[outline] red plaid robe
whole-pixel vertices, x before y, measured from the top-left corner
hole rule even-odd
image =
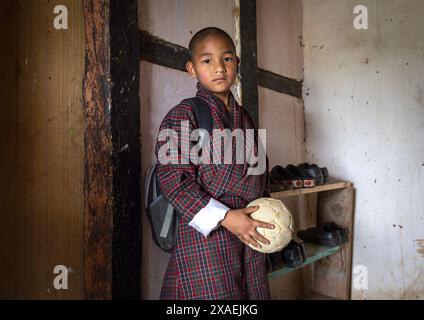
[[[206,237],[188,224],[199,211],[207,205],[211,197],[232,209],[243,208],[251,201],[257,198],[270,195],[267,187],[268,171],[268,158],[266,158],[266,172],[262,175],[246,175],[248,164],[212,164],[212,155],[210,164],[174,164],[158,165],[158,179],[163,193],[181,216],[176,246],[171,255],[162,286],[160,299],[270,299],[270,295],[265,262],[265,255],[257,252],[245,245],[234,235],[223,227],[219,227]],[[253,121],[230,93],[230,104],[232,108],[229,113],[220,99],[198,83],[196,96],[203,98],[209,104],[213,120],[213,128],[218,129],[230,128],[255,129]],[[197,127],[192,107],[185,100],[170,110],[161,123],[159,130],[172,129],[178,133],[179,141],[188,140],[190,136],[181,136],[180,122],[187,119],[190,123],[190,132]],[[157,156],[160,147],[167,142],[158,140],[155,151]]]

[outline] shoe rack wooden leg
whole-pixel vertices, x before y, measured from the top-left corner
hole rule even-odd
[[[350,186],[344,189],[321,192],[318,195],[317,222],[321,223],[329,221],[333,221],[349,230],[349,239],[347,243],[343,245],[342,249],[338,252],[315,263],[314,288],[315,292],[332,297],[345,300],[350,299],[351,293],[352,246],[353,236],[354,188]]]
[[[298,230],[305,229],[316,226],[317,222],[317,193],[308,194],[299,196],[299,210],[302,214],[300,216],[299,229],[294,230],[297,232]],[[304,287],[305,297],[309,297],[313,293],[314,289],[314,264],[310,264],[302,268],[304,283]]]

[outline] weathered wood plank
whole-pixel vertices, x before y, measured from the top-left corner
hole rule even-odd
[[[278,92],[293,96],[298,98],[302,98],[302,82],[279,75],[259,68],[258,71],[258,85],[269,89]]]
[[[189,50],[186,48],[166,41],[152,35],[145,31],[139,31],[140,43],[140,56],[143,60],[166,67],[171,68],[182,71],[186,71],[185,67],[186,63],[189,59]]]
[[[140,121],[138,88],[139,84],[139,59],[137,11],[137,1],[101,0],[83,0],[86,41],[86,70],[84,84],[85,123],[84,127],[85,143],[85,181],[84,185],[85,203],[84,210],[85,232],[84,242],[85,297],[91,299],[130,298],[139,298],[141,252],[140,215],[140,202],[141,190],[140,181],[141,167],[139,127]]]
[[[0,299],[82,299],[83,172],[84,168],[83,129],[83,116],[81,98],[84,63],[84,42],[82,5],[80,1],[66,0],[60,2],[69,9],[68,30],[53,29],[54,5],[51,1],[0,0],[0,32],[3,43],[0,50],[0,68],[1,80],[0,105],[1,148],[0,165],[0,214],[2,219],[0,230]],[[75,271],[68,273],[68,289],[57,290],[52,284],[56,275],[53,271],[56,265],[63,265]]]
[[[114,201],[113,222],[113,278],[112,295],[113,299],[135,299],[140,297],[141,293],[141,191],[141,152],[140,129],[139,66],[140,62],[139,55],[138,12],[138,0],[110,0],[111,82],[111,122],[113,151],[112,162],[114,167],[113,178],[113,197]]]
[[[85,118],[84,127],[85,149],[84,211],[84,294],[87,299],[112,299],[112,244],[113,236],[112,232],[113,224],[113,164],[110,156],[113,152],[110,113],[111,92],[110,87],[111,82],[110,75],[109,14],[109,1],[84,0],[83,4],[86,41],[86,66],[83,93],[84,99],[84,110]]]

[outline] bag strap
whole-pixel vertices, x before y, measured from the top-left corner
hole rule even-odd
[[[212,133],[213,123],[213,119],[210,110],[209,106],[206,101],[199,97],[194,97],[187,100],[192,101],[192,105],[194,109],[194,113],[198,127],[199,128],[207,130],[210,134]]]
[[[193,107],[195,117],[198,128],[204,129],[211,133],[213,125],[213,121],[209,106],[202,98],[198,97],[195,97],[187,99]],[[159,182],[158,179],[155,179],[157,167],[157,163],[156,161],[148,171],[147,176],[145,182],[145,207],[147,208],[150,202],[157,198],[160,192]],[[169,229],[169,225],[162,230],[162,234],[167,234],[167,230]],[[167,224],[169,224],[169,217],[167,219]],[[170,210],[168,207],[168,211]],[[149,187],[152,186],[152,188]]]
[[[174,209],[170,203],[169,202],[167,209],[163,224],[160,233],[160,237],[165,238],[165,240],[168,236],[170,230],[174,215]]]

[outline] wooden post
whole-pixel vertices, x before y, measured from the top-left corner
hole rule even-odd
[[[141,235],[140,217],[141,181],[141,166],[139,80],[139,48],[137,0],[83,0],[84,20],[86,43],[86,66],[83,93],[84,103],[85,176],[84,183],[84,294],[86,299],[131,299],[140,297]]]
[[[240,27],[241,59],[240,72],[242,84],[242,106],[246,109],[259,129],[258,100],[258,79],[257,56],[257,29],[256,6],[256,0],[244,0],[240,2]]]

